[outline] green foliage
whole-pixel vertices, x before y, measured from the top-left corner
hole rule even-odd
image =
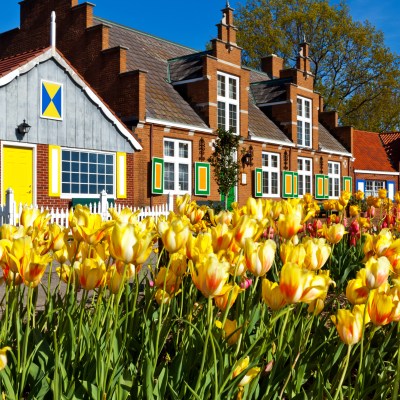
[[[303,42],[305,37],[310,44],[311,69],[315,76],[315,89],[321,93],[325,102],[325,110],[338,110],[342,125],[353,125],[360,129],[375,131],[399,130],[400,126],[400,105],[399,100],[400,78],[399,57],[393,53],[385,46],[383,33],[377,30],[368,21],[362,22],[354,21],[350,15],[348,5],[343,1],[336,5],[331,5],[328,0],[248,0],[238,9],[236,22],[239,28],[237,43],[245,48],[244,63],[258,69],[260,57],[273,53],[283,57],[287,66],[294,66],[298,51],[298,44]]]
[[[237,185],[240,166],[237,160],[240,136],[235,134],[230,130],[219,129],[217,131],[217,137],[214,144],[214,151],[208,160],[213,168],[215,181],[218,185],[218,190],[220,194],[225,196],[225,204],[226,202],[227,196],[231,188]]]

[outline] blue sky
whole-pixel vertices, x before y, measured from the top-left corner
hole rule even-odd
[[[215,24],[221,19],[221,10],[225,5],[225,0],[152,0],[143,2],[128,0],[92,0],[96,4],[95,15],[190,47],[199,50],[203,50],[207,42],[216,36],[217,32]],[[384,32],[386,44],[396,53],[400,55],[400,31],[397,21],[400,14],[400,0],[347,0],[353,18],[362,21],[368,20],[377,28]],[[19,26],[19,0],[1,0],[0,33]],[[234,8],[240,3],[244,4],[246,0],[231,0],[230,4]],[[337,4],[340,0],[331,0]]]

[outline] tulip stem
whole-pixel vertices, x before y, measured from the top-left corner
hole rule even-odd
[[[336,400],[341,392],[342,392],[342,386],[347,370],[349,362],[351,350],[352,345],[348,345],[348,348],[346,357],[344,361],[344,364],[341,378],[334,397],[333,400]]]
[[[399,386],[400,382],[400,350],[398,347],[397,352],[397,368],[395,376],[394,388],[393,389],[392,400],[394,400],[398,399]],[[397,327],[397,335],[399,338],[400,332],[400,322],[398,322]]]

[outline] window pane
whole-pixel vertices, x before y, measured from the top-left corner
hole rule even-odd
[[[89,162],[92,163],[97,163],[97,154],[93,153],[89,153]]]
[[[311,147],[310,132],[310,123],[306,122],[305,123],[305,146]]]
[[[237,79],[229,78],[229,98],[235,100],[237,99],[237,93],[236,80]]]
[[[298,187],[299,191],[299,195],[303,195],[304,193],[304,188],[303,190],[304,184],[304,176],[299,174],[298,176],[299,188]]]
[[[311,193],[311,177],[308,175],[306,175],[305,178],[305,192],[307,193]]]
[[[164,163],[164,185],[166,190],[174,190],[174,164],[172,163]]]
[[[71,152],[71,160],[74,161],[79,161],[79,153],[77,152]]]
[[[179,164],[179,190],[188,190],[188,165],[186,164]]]
[[[334,168],[334,172],[335,174],[339,174],[339,165],[336,163],[335,162]]]
[[[302,123],[301,121],[297,121],[297,142],[299,145],[303,145],[303,130]]]
[[[297,115],[301,117],[302,115],[302,103],[301,99],[297,99]]]
[[[62,151],[62,158],[63,162],[65,159],[65,161],[70,160],[70,152],[68,151]]]
[[[271,175],[271,193],[275,195],[279,194],[278,193],[278,173],[274,172],[272,172]]]
[[[174,157],[174,142],[170,141],[164,141],[164,156],[167,156]]]
[[[310,118],[310,101],[306,100],[304,101],[305,107],[305,116],[306,118]]]
[[[180,141],[179,146],[179,157],[182,158],[188,158],[189,154],[188,153],[188,143],[181,143]]]
[[[225,103],[221,102],[218,102],[218,128],[225,129],[226,127],[225,113],[226,111]]]
[[[268,155],[266,154],[262,154],[262,166],[264,167],[268,167]]]
[[[310,160],[304,160],[305,166],[305,170],[307,171],[311,171],[311,164]]]
[[[224,97],[225,97],[225,77],[221,75],[218,75],[218,95]]]
[[[301,171],[303,170],[303,160],[301,159],[296,160],[298,161],[298,170]]]
[[[229,127],[232,131],[234,133],[238,132],[237,131],[237,106],[235,105],[230,104],[229,107]]]
[[[269,172],[265,171],[263,171],[263,194],[269,195]]]
[[[86,163],[88,162],[88,153],[86,153],[82,152],[80,155],[80,161]],[[110,156],[111,158],[113,157],[111,156]]]
[[[278,168],[278,156],[276,155],[271,155],[271,166],[274,168]]]

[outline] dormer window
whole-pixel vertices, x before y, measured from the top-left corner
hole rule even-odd
[[[220,72],[217,74],[217,87],[218,93],[217,92],[218,109],[218,128],[226,130],[232,130],[233,133],[238,134],[239,130],[239,78]]]
[[[298,97],[297,100],[297,142],[298,146],[305,147],[311,147],[312,140],[311,137],[312,117],[311,108],[312,104],[311,100],[302,97]]]

